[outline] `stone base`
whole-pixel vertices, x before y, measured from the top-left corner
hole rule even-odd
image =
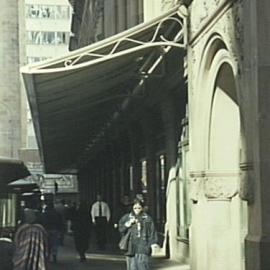
[[[246,237],[245,244],[246,268],[246,270],[270,270],[270,236],[249,235]]]

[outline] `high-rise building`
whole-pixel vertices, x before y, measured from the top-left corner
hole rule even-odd
[[[68,0],[25,0],[25,27],[26,33],[25,37],[26,45],[26,57],[27,63],[39,62],[48,59],[61,55],[67,52],[69,43],[71,19],[72,15],[72,9],[68,1]],[[28,108],[27,117],[27,148],[37,149],[37,145],[31,117],[30,111]]]
[[[62,55],[68,52],[68,47],[69,43],[72,12],[72,8],[68,0],[25,0],[24,11],[21,15],[24,19],[21,29],[24,28],[24,39],[21,40],[21,47],[25,49],[24,60],[27,64],[43,61]],[[54,185],[56,181],[59,186],[59,191],[62,191],[66,193],[73,192],[77,190],[75,178],[71,176],[51,175],[44,175],[42,163],[40,159],[36,137],[29,106],[26,103],[26,98],[25,101],[25,110],[26,116],[25,121],[22,125],[25,129],[24,133],[25,135],[25,148],[22,148],[20,152],[20,156],[39,183],[44,192],[54,192]]]

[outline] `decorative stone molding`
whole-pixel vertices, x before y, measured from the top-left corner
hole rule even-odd
[[[233,197],[238,193],[238,178],[236,177],[216,177],[218,178],[212,177],[214,178],[205,178],[204,185],[204,189],[205,195],[208,199],[229,200]]]
[[[207,199],[218,200],[229,200],[235,196],[239,193],[239,173],[234,171],[216,171],[218,172],[210,171],[196,171],[190,172],[190,192],[189,196],[191,200],[195,203],[199,200],[199,196],[200,192],[204,193]]]
[[[162,6],[161,10],[164,11],[170,10],[169,9],[174,7],[177,3],[174,2],[176,1],[170,0],[162,0]]]
[[[189,196],[190,200],[194,203],[197,203],[199,199],[200,184],[201,183],[200,179],[194,178],[190,180],[190,189]]]
[[[189,196],[190,200],[194,203],[196,203],[199,201],[199,197],[200,191],[201,191],[203,187],[202,186],[203,180],[205,176],[205,171],[190,171],[189,176],[190,174],[190,187]]]
[[[192,4],[192,9],[190,13],[191,28],[189,36],[190,38],[190,43],[193,43],[199,36],[203,36],[205,32],[209,31],[209,28],[216,24],[227,12],[233,5],[234,1],[230,0],[194,0]]]
[[[225,4],[226,2],[230,2],[227,0],[194,0],[192,4],[193,8],[193,12],[191,13],[194,13],[192,20],[193,20],[193,24],[197,30],[198,29],[199,29],[201,24],[205,22],[220,6]]]
[[[253,164],[250,162],[245,162],[240,164],[241,173],[240,174],[240,181],[239,194],[241,198],[241,199],[245,200],[249,202],[252,202],[254,197],[254,175]]]

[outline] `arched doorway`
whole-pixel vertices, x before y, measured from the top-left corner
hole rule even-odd
[[[197,55],[200,51],[201,58],[197,65],[193,67],[196,80],[190,82],[195,86],[196,95],[190,97],[190,136],[191,192],[190,197],[192,201],[191,242],[191,259],[190,263],[193,270],[225,270],[229,269],[244,270],[244,240],[247,229],[247,207],[239,196],[240,169],[241,133],[241,118],[238,92],[237,65],[230,54],[230,50],[220,34],[212,33],[206,41],[205,46],[198,50]]]
[[[227,62],[220,63],[216,77],[213,92],[210,114],[209,128],[208,155],[208,181],[206,181],[205,192],[207,199],[207,208],[210,213],[208,227],[207,252],[208,270],[217,269],[244,269],[244,239],[246,232],[247,225],[246,216],[247,208],[245,203],[239,197],[239,159],[241,143],[240,140],[240,117],[234,72],[232,66]]]

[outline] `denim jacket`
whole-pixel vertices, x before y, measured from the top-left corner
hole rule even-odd
[[[129,256],[133,256],[136,254],[140,254],[151,255],[151,245],[158,243],[157,234],[155,228],[154,223],[151,217],[147,214],[143,212],[136,217],[133,212],[126,214],[120,219],[119,224],[119,230],[122,236],[129,230],[131,231],[130,239],[129,241],[128,250],[125,255]],[[137,219],[135,223],[129,227],[126,226],[126,222],[133,218]]]

